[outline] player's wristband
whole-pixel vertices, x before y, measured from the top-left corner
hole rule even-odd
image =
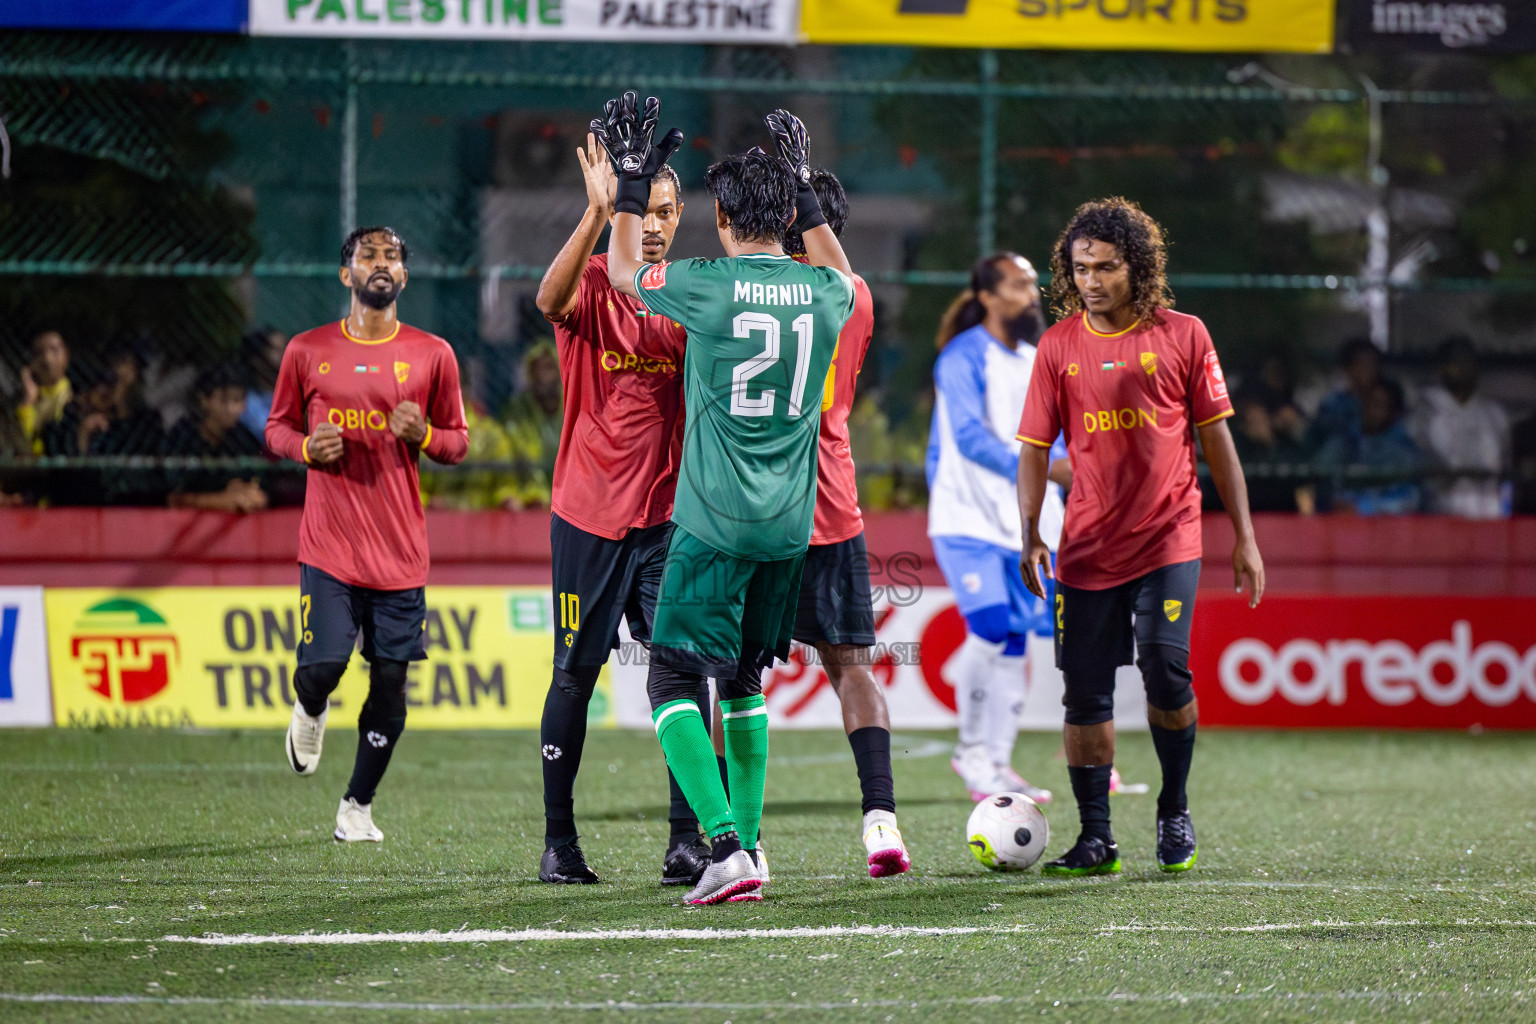
[[[306,465],[310,463],[308,452],[308,446],[310,439],[309,435],[303,438],[301,446],[301,459]]]
[[[616,213],[630,213],[643,218],[648,210],[653,175],[643,175],[619,174],[617,178],[617,184],[614,208]]]
[[[424,450],[430,442],[432,434],[432,427],[430,423],[428,423],[423,438],[419,445],[420,450]]]
[[[798,186],[796,197],[796,215],[794,227],[802,233],[827,224],[826,218],[822,211],[814,189],[809,183]]]

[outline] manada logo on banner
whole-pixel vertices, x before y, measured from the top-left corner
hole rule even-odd
[[[1536,726],[1536,601],[1516,599],[1387,598],[1269,599],[1254,613],[1234,601],[1212,601],[1197,612],[1196,658],[1205,683],[1201,688],[1202,718],[1211,724],[1439,728],[1528,728]]]
[[[150,605],[127,597],[115,597],[90,606],[76,625],[69,642],[70,657],[85,678],[88,688],[107,700],[131,705],[145,701],[164,691],[171,681],[172,668],[180,662],[180,645],[176,636],[168,630],[166,619]]]
[[[52,588],[45,593],[54,705],[58,725],[89,728],[186,727],[280,727],[286,724],[295,698],[292,680],[298,643],[307,629],[297,587],[209,587],[122,592]],[[430,590],[423,634],[427,660],[409,666],[406,696],[414,727],[519,728],[537,725],[552,666],[553,641],[548,590],[538,588],[441,587]],[[368,692],[368,669],[362,658],[355,658],[332,699],[331,722],[351,725]]]

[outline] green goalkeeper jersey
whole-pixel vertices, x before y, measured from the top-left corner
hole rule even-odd
[[[823,389],[840,330],[853,311],[853,284],[838,270],[799,263],[787,256],[756,254],[711,260],[695,259],[642,267],[634,279],[639,296],[649,310],[679,322],[689,333],[684,361],[685,437],[672,521],[716,550],[738,558],[763,561],[789,558],[806,551],[811,536],[816,497],[817,451]]]

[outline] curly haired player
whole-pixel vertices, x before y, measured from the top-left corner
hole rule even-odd
[[[1047,875],[1114,874],[1122,865],[1110,825],[1108,796],[1114,756],[1113,692],[1116,667],[1136,659],[1146,687],[1149,725],[1164,777],[1157,807],[1157,859],[1165,872],[1193,868],[1198,850],[1185,792],[1196,732],[1197,706],[1188,664],[1190,632],[1202,551],[1194,443],[1196,434],[1237,535],[1231,564],[1239,593],[1247,583],[1250,606],[1257,606],[1264,590],[1264,569],[1250,520],[1245,481],[1225,420],[1233,411],[1213,341],[1199,319],[1171,310],[1163,232],[1152,218],[1125,198],[1109,198],[1081,205],[1054,248],[1051,294],[1061,319],[1041,338],[1018,438],[1026,443],[1019,463],[1018,499],[1028,538],[1021,569],[1029,590],[1043,598],[1052,561],[1039,529],[1050,445],[1064,431],[1075,474],[1057,559],[1054,613],[1057,663],[1064,673],[1065,741],[1070,780],[1078,805],[1082,833],[1070,851],[1042,867]]]

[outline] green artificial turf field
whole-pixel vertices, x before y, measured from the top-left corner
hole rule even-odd
[[[1112,805],[1127,871],[1117,879],[1065,882],[986,872],[972,860],[961,833],[970,805],[948,765],[947,736],[897,735],[896,779],[901,823],[916,865],[910,876],[869,880],[858,840],[858,785],[844,738],[832,733],[775,733],[764,831],[774,880],[763,903],[691,909],[655,883],[667,831],[661,754],[649,733],[593,733],[578,794],[586,850],[604,885],[554,888],[534,880],[543,837],[537,736],[533,733],[407,733],[374,807],[385,843],[340,845],[329,838],[356,737],[337,729],[317,777],[298,779],[284,766],[280,733],[0,731],[0,1018],[8,1021],[531,1020],[618,1018],[701,1021],[950,1020],[1512,1021],[1536,1019],[1536,811],[1531,739],[1517,735],[1203,733],[1190,792],[1202,849],[1198,868],[1184,876],[1160,875],[1152,857],[1153,796],[1118,796]],[[1075,836],[1075,815],[1055,737],[1025,734],[1016,761],[1030,779],[1057,790],[1050,857]],[[1156,781],[1155,759],[1145,735],[1124,737],[1119,762],[1128,781]],[[243,944],[195,944],[186,938],[246,935]]]

